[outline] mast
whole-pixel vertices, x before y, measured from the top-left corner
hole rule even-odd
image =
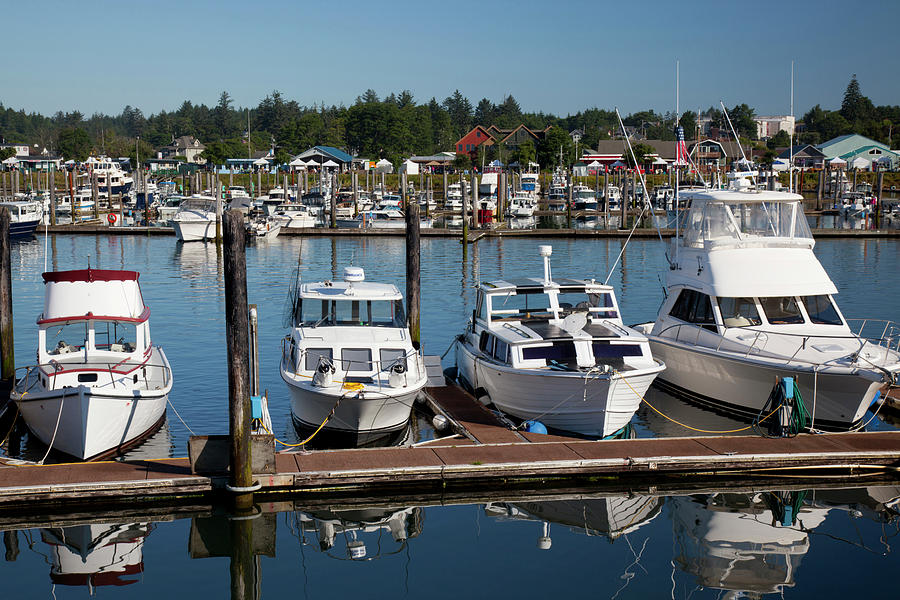
[[[793,184],[793,140],[794,126],[793,122],[794,110],[794,87],[793,83],[794,61],[791,61],[790,97],[790,114],[792,118],[791,129],[789,139],[789,189],[792,193],[794,191]],[[802,189],[802,182],[801,184],[801,191]]]
[[[674,193],[676,233],[675,240],[675,263],[677,266],[679,259],[678,243],[679,231],[679,198],[680,176],[680,158],[679,143],[677,132],[680,125],[679,100],[680,88],[680,63],[676,59],[676,86],[675,105],[676,111],[675,115],[676,125],[676,140],[675,189]]]

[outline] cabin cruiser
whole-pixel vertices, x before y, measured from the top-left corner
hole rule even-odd
[[[534,214],[536,202],[530,192],[521,191],[516,193],[510,198],[509,205],[507,212],[508,216],[515,218],[523,218],[532,217]]]
[[[43,217],[43,209],[42,202],[34,200],[14,200],[12,201],[0,202],[0,206],[7,207],[10,213],[10,223],[9,234],[10,238],[23,238],[33,236],[37,226],[41,221]]]
[[[776,378],[788,376],[795,379],[811,420],[810,427],[845,428],[858,426],[868,407],[890,386],[895,385],[900,367],[896,324],[883,321],[851,322],[844,318],[832,297],[838,290],[813,253],[814,241],[802,209],[802,196],[793,193],[753,190],[748,173],[733,174],[730,190],[694,189],[680,192],[687,204],[669,255],[673,257],[666,284],[666,296],[655,322],[635,326],[649,337],[653,353],[668,365],[658,382],[660,387],[694,401],[748,419],[760,417]]]
[[[355,217],[351,219],[337,219],[337,225],[339,228],[364,229],[405,229],[406,225],[406,218],[405,214],[402,210],[389,208],[366,211],[362,211]],[[420,228],[432,228],[434,219],[421,217],[420,220]]]
[[[574,210],[596,212],[598,208],[598,202],[595,194],[593,190],[587,186],[583,185],[575,185],[573,188],[573,206]]]
[[[80,176],[86,180],[84,187],[90,188],[93,176],[97,175],[98,190],[105,194],[125,196],[131,191],[134,179],[124,171],[119,163],[105,156],[98,157],[89,157],[83,165],[88,171]]]
[[[149,309],[144,303],[136,271],[87,269],[44,273],[45,290],[44,309],[38,320],[37,365],[29,367],[10,394],[30,431],[44,444],[82,460],[92,459],[122,451],[156,430],[164,420],[167,398],[173,383],[171,369],[164,352],[151,340],[149,328]]]
[[[246,226],[247,238],[252,241],[257,240],[269,240],[277,237],[282,226],[282,221],[272,216],[260,216],[249,221]]]
[[[300,228],[311,228],[321,224],[321,220],[314,214],[310,207],[304,204],[294,203],[284,203],[278,206],[273,216],[280,221],[283,227]]]
[[[479,287],[474,314],[456,345],[457,372],[462,384],[504,412],[524,420],[538,419],[548,427],[589,436],[604,437],[617,434],[627,427],[652,381],[666,366],[651,356],[647,337],[623,325],[613,287],[588,280],[550,278],[551,246],[539,246],[544,262],[544,277],[484,282]]]
[[[428,211],[429,213],[437,209],[437,205],[434,199],[433,192],[432,190],[419,192],[417,201],[423,213],[424,212]]]
[[[267,195],[258,197],[258,206],[266,216],[270,216],[274,215],[279,205],[283,204],[289,200],[284,188],[280,187],[270,189]]]
[[[554,179],[548,191],[548,206],[549,210],[565,210],[567,203],[567,193],[565,185],[565,182],[561,182]]]
[[[521,190],[527,192],[536,200],[540,195],[541,188],[540,183],[540,177],[539,168],[536,163],[529,163],[529,170],[522,173],[520,177],[520,184]]]
[[[174,216],[170,219],[170,223],[174,230],[177,240],[182,242],[201,241],[215,238],[217,213],[217,198],[210,196],[195,195],[183,200]]]
[[[654,208],[666,210],[674,210],[674,190],[669,184],[665,184],[654,187],[652,201]]]
[[[343,281],[300,283],[298,277],[289,296],[291,308],[291,333],[284,339],[280,372],[290,392],[292,417],[299,428],[318,428],[340,432],[371,435],[389,433],[403,428],[409,420],[413,404],[427,381],[423,355],[413,347],[400,293],[395,285],[366,282],[363,268],[346,267]]]
[[[619,187],[611,184],[606,186],[605,194],[606,210],[609,211],[617,210],[620,208],[622,200],[622,195]]]
[[[171,225],[171,220],[177,213],[185,197],[178,195],[169,195],[161,202],[156,206],[157,220],[163,224],[167,225]]]
[[[446,210],[456,211],[462,209],[462,202],[463,198],[462,185],[459,183],[448,184],[447,198],[445,200],[443,208]]]

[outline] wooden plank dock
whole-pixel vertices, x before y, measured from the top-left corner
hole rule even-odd
[[[628,490],[637,485],[656,489],[674,482],[721,482],[769,477],[837,477],[864,482],[874,476],[893,478],[900,476],[900,431],[822,434],[773,439],[748,436],[723,436],[592,441],[512,431],[457,386],[428,388],[430,402],[440,407],[466,435],[443,438],[415,445],[384,448],[275,453],[275,473],[253,475],[262,488],[254,494],[260,502],[283,497],[341,497],[349,494],[377,497],[457,494],[473,490],[488,493],[516,486],[574,485],[609,486]],[[91,507],[209,502],[227,497],[225,473],[194,474],[187,458],[47,465],[0,465],[0,515],[6,511],[63,510]]]

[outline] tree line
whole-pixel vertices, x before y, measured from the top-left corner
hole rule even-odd
[[[184,101],[178,109],[145,116],[138,107],[126,106],[119,115],[94,114],[88,117],[78,111],[58,112],[50,117],[0,105],[0,133],[7,142],[28,143],[48,148],[68,158],[83,160],[93,152],[119,157],[145,158],[180,135],[194,135],[207,146],[206,158],[219,165],[227,158],[247,156],[254,151],[274,149],[278,163],[317,144],[342,148],[352,155],[375,159],[386,158],[396,164],[404,157],[453,150],[455,143],[476,124],[511,129],[522,124],[535,131],[550,128],[544,142],[534,149],[522,149],[516,159],[535,157],[545,167],[558,162],[561,149],[564,163],[571,164],[577,158],[568,132],[578,129],[582,132],[580,147],[595,147],[598,141],[618,135],[620,129],[616,112],[593,107],[565,117],[541,112],[523,112],[512,94],[497,103],[483,97],[475,106],[457,90],[446,98],[417,102],[409,89],[382,97],[369,88],[350,105],[302,105],[275,90],[254,107],[236,107],[229,93],[223,90],[215,107]],[[892,134],[893,124],[900,122],[900,106],[876,106],[862,94],[855,74],[846,90],[840,110],[829,111],[816,104],[802,119],[804,126],[798,142],[819,143],[845,133],[857,132],[897,147]],[[646,110],[626,115],[622,121],[648,139],[674,140],[675,114]],[[729,116],[741,137],[756,139],[755,111],[745,103],[729,109]],[[679,118],[688,138],[692,137],[697,115],[687,112]],[[726,128],[724,114],[712,107],[700,115],[712,118],[713,124]],[[503,148],[491,148],[480,159],[493,159],[503,154]]]

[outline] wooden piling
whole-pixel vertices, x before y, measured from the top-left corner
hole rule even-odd
[[[473,223],[476,227],[480,225],[479,221],[480,193],[478,180],[476,175],[473,170],[471,180],[472,178],[471,188],[473,201],[472,204]]]
[[[358,171],[354,170],[351,174],[351,178],[352,194],[354,206],[353,216],[356,217],[359,211],[359,190]]]
[[[336,207],[337,185],[337,177],[333,175],[333,181],[330,190],[330,227],[333,229],[337,227]],[[325,189],[323,185],[321,189]]]
[[[406,291],[408,322],[413,349],[419,350],[421,346],[420,327],[420,230],[419,207],[417,203],[413,202],[407,207],[406,214]]]
[[[234,501],[236,507],[243,509],[251,507],[253,486],[250,453],[250,429],[249,336],[249,321],[246,270],[245,235],[243,216],[239,210],[229,210],[224,215],[224,235],[225,251],[224,262],[226,334],[228,361],[229,405],[229,431],[231,442],[230,469],[230,487],[235,494]]]
[[[6,401],[15,381],[15,372],[12,289],[11,278],[11,253],[10,234],[11,214],[8,207],[2,206],[0,210],[0,389]]]
[[[508,178],[508,173],[504,171],[500,173],[499,180],[498,194],[497,198],[496,215],[497,219],[502,219],[506,209],[508,192],[507,184]]]
[[[231,558],[230,559],[230,587],[232,600],[252,600],[258,597],[257,564],[253,552],[253,520],[250,515],[243,514],[244,511],[237,511],[237,516],[229,521]]]
[[[566,214],[566,225],[568,229],[572,229],[572,215],[573,193],[573,182],[571,174],[567,174],[567,191]]]
[[[402,172],[400,178],[400,185],[401,205],[404,209],[408,208],[408,190],[407,185],[408,185],[406,172]]]
[[[630,184],[631,180],[626,176],[624,179],[624,184],[621,201],[620,202],[620,216],[621,220],[619,229],[627,229],[627,217],[628,207],[630,203],[630,195],[632,188]]]
[[[49,188],[50,200],[50,213],[49,220],[51,226],[56,226],[56,181],[54,168],[51,165],[50,174],[50,184]]]
[[[219,245],[222,243],[222,234],[223,212],[223,198],[221,186],[216,185],[215,191],[216,205],[216,231],[215,236],[216,244]]]
[[[875,206],[874,205],[875,227],[879,228],[882,222],[883,194],[883,186],[884,172],[879,171],[877,175]]]
[[[443,190],[442,201],[444,207],[446,210],[446,205],[448,193],[448,185],[447,168],[443,167],[442,171],[443,171],[442,175],[443,179],[442,186]]]
[[[99,191],[98,176],[96,172],[93,172],[91,179],[91,190],[93,205],[93,211],[94,219],[99,219]]]
[[[604,228],[608,230],[609,223],[610,211],[608,189],[608,171],[609,170],[605,169],[603,179],[603,196],[605,214],[604,223]]]
[[[74,189],[74,167],[73,170],[67,172],[68,187],[69,191],[70,198],[71,222],[76,224],[76,212]]]
[[[822,211],[822,201],[824,193],[825,176],[826,172],[824,168],[818,171],[818,177],[816,195],[816,204],[815,206],[817,211]]]
[[[462,240],[464,251],[464,255],[467,251],[468,239],[468,194],[466,185],[461,175],[460,179],[462,195],[462,204],[461,208],[462,216]],[[473,185],[473,190],[475,189]],[[474,174],[473,179],[474,181]]]

